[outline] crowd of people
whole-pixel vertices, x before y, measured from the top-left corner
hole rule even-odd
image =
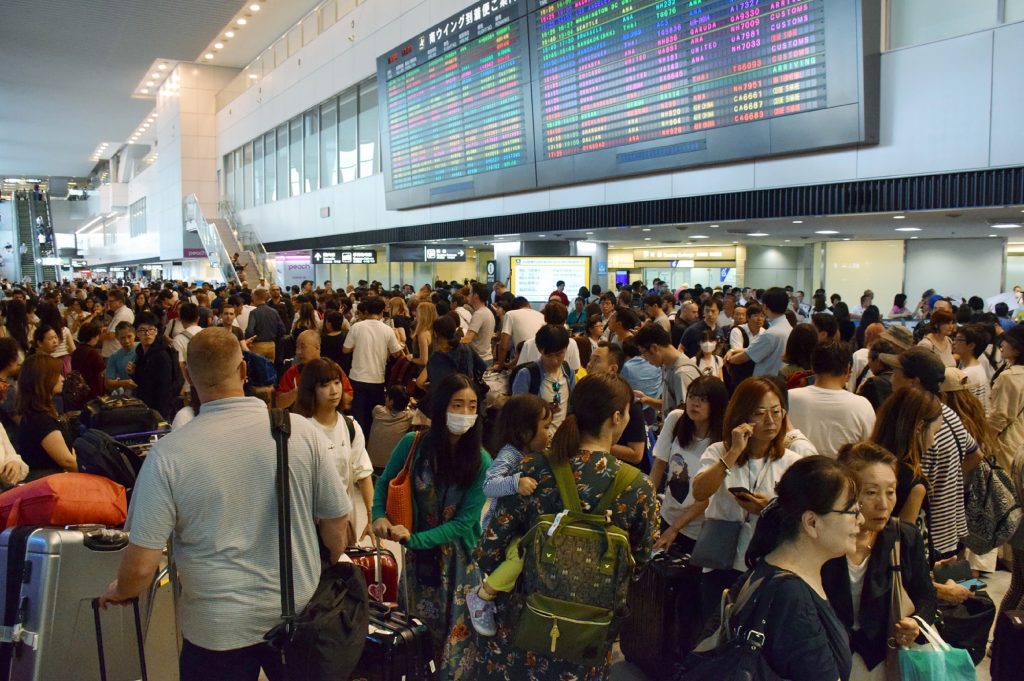
[[[980,299],[952,300],[928,290],[911,310],[903,293],[881,311],[868,290],[851,310],[839,295],[782,288],[680,288],[657,281],[609,290],[581,288],[572,302],[560,281],[541,310],[502,285],[468,282],[386,288],[379,283],[225,286],[168,283],[4,287],[0,341],[2,485],[77,468],[69,427],[77,395],[139,398],[174,426],[150,451],[128,514],[132,549],[105,599],[117,603],[140,593],[172,537],[184,592],[182,678],[248,678],[238,668],[280,671],[261,638],[277,621],[277,555],[265,545],[275,528],[274,448],[265,414],[268,404],[291,409],[293,459],[302,471],[292,482],[296,604],[309,600],[321,567],[317,533],[333,559],[370,535],[404,543],[409,580],[402,606],[429,626],[442,679],[607,679],[614,636],[603,638],[597,658],[583,663],[522,646],[512,626],[527,577],[525,537],[542,518],[563,511],[565,466],[571,471],[583,512],[601,508],[628,539],[635,579],[657,554],[688,555],[703,570],[687,616],[714,623],[724,592],[771,591],[762,659],[781,679],[882,679],[889,645],[911,645],[921,634],[916,620],[891,613],[891,553],[895,546],[913,613],[932,623],[938,611],[976,597],[975,592],[936,574],[950,563],[966,559],[976,576],[1012,564],[1012,584],[1001,608],[1024,608],[1024,545],[971,553],[964,538],[986,531],[972,525],[972,479],[981,469],[1004,468],[1024,496],[1024,330],[1002,302],[990,313]],[[405,471],[412,479],[412,526],[388,520],[389,484]],[[623,487],[615,482],[634,466],[643,472]]]

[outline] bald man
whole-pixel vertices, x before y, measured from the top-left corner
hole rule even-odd
[[[266,547],[277,526],[276,450],[266,406],[259,398],[244,397],[245,364],[239,342],[227,328],[207,328],[191,339],[187,373],[202,402],[201,415],[152,446],[138,478],[128,517],[129,544],[117,577],[101,599],[101,607],[133,599],[150,587],[168,540],[172,540],[183,592],[180,602],[183,643],[179,661],[181,679],[195,680],[245,678],[238,670],[249,670],[255,680],[261,668],[270,679],[282,678],[280,654],[264,642],[263,635],[280,621],[280,584],[278,552]],[[345,550],[351,504],[337,470],[333,447],[309,420],[293,415],[288,443],[295,606],[301,613],[313,594],[321,571],[317,531],[336,563]]]
[[[306,330],[299,334],[296,343],[295,360],[282,377],[279,383],[276,405],[281,408],[290,408],[294,403],[297,396],[297,387],[302,364],[321,358],[321,337],[319,332],[314,330]],[[347,409],[353,398],[353,388],[346,374],[342,370],[343,396],[343,409]]]

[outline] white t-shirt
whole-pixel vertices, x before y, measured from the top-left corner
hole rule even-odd
[[[543,314],[531,308],[524,308],[508,311],[503,318],[502,333],[511,335],[512,351],[520,342],[534,338],[537,332],[544,324]]]
[[[851,373],[847,383],[847,390],[852,393],[855,393],[858,386],[857,380],[861,373],[867,367],[869,350],[868,348],[862,348],[853,353],[852,358]],[[868,369],[861,380],[860,385],[874,374]]]
[[[192,325],[173,338],[172,345],[177,352],[179,362],[183,363],[187,363],[187,352],[188,346],[192,338],[203,329],[197,325]],[[182,391],[187,392],[191,385],[186,376]]]
[[[680,419],[684,413],[682,409],[675,409],[666,417],[663,428],[654,447],[653,454],[655,458],[667,464],[665,493],[661,506],[661,517],[670,525],[688,508],[694,504],[691,482],[700,468],[700,458],[711,442],[711,437],[695,440],[687,447],[680,446],[674,432]],[[680,533],[693,540],[698,539],[703,523],[703,517],[699,517],[684,527]]]
[[[467,331],[469,323],[472,317],[472,311],[466,306],[464,305],[459,307],[455,310],[460,319],[460,327],[464,333]]]
[[[522,349],[517,359],[517,365],[523,364],[532,361],[539,361],[541,358],[541,353],[537,347],[535,338],[530,338],[524,342]],[[566,350],[565,360],[569,365],[573,372],[578,371],[581,367],[581,361],[578,347],[575,340],[571,338]]]
[[[114,334],[117,326],[122,320],[134,325],[135,317],[134,312],[124,304],[112,316],[110,323],[108,324],[107,331]],[[116,338],[104,341],[101,353],[104,358],[108,358],[121,347]]]
[[[353,419],[354,440],[350,441],[346,420],[340,413],[333,427],[324,426],[313,418],[308,419],[320,429],[332,444],[338,471],[353,507],[350,522],[358,538],[369,519],[366,514],[365,501],[357,503],[362,497],[355,483],[373,474],[373,467],[366,448],[365,436],[359,424]]]
[[[990,407],[990,391],[991,391],[988,374],[986,371],[987,359],[981,359],[977,364],[961,369],[968,377],[967,384],[969,389],[981,402],[987,415]]]
[[[470,347],[486,362],[493,359],[492,342],[495,326],[495,319],[493,314],[485,305],[473,312],[467,329],[476,333],[475,339],[469,343]]]
[[[825,389],[815,385],[789,390],[789,411],[793,427],[802,431],[815,446],[820,454],[835,459],[842,445],[868,439],[875,424],[875,413],[870,401],[863,397],[843,390]]]
[[[381,385],[385,382],[385,366],[389,355],[401,351],[401,345],[392,329],[378,319],[365,319],[354,324],[345,339],[344,348],[353,349],[352,368],[349,376],[350,380]]]
[[[784,473],[790,466],[801,458],[799,454],[790,450],[785,450],[781,458],[771,461],[765,459],[748,461],[745,466],[733,466],[726,474],[722,484],[709,499],[709,505],[705,512],[705,518],[743,522],[747,521],[748,530],[741,532],[733,567],[737,570],[743,571],[747,569],[744,561],[747,547],[759,516],[748,516],[747,512],[738,504],[733,494],[728,491],[730,487],[742,487],[771,499],[776,496],[775,488]],[[701,472],[714,466],[720,466],[719,459],[727,452],[723,441],[710,445],[701,457],[700,466]]]
[[[731,329],[729,339],[731,349],[744,350],[743,337],[743,332],[745,331],[750,343],[757,337],[765,333],[765,329],[763,326],[756,335],[751,333],[748,324],[743,324],[738,327]]]

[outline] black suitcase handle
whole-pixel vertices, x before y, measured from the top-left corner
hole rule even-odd
[[[138,597],[130,600],[133,608],[137,643],[142,681],[148,681],[148,677],[145,659],[143,635],[139,602]],[[107,677],[100,611],[100,598],[94,598],[92,602],[98,651],[101,681],[107,681]]]

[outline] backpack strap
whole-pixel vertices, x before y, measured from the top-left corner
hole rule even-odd
[[[529,373],[530,380],[529,387],[529,393],[535,395],[539,395],[541,380],[541,371],[540,366],[536,361],[528,363],[527,370]]]
[[[599,504],[595,508],[593,512],[596,515],[605,515],[612,505],[640,474],[640,470],[629,464],[621,463],[612,484],[601,497]]]
[[[349,436],[349,441],[351,447],[354,444],[355,430],[353,419],[351,416],[343,415],[347,428]]]
[[[563,505],[566,510],[579,513],[582,512],[581,503],[573,474],[570,465],[566,462],[555,462],[549,457],[548,462],[551,467]]]

